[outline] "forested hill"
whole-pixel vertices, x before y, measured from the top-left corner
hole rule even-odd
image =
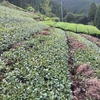
[[[64,3],[64,7],[68,10],[66,11],[76,12],[74,13],[79,12],[81,11],[79,10],[82,10],[86,12],[88,12],[88,10],[92,2],[96,2],[94,3],[99,4],[100,2],[100,0],[62,0]],[[61,3],[61,0],[52,0],[55,1],[59,4]]]
[[[50,17],[57,17],[55,16],[60,17],[60,5],[55,2],[52,0],[5,0],[7,1],[22,8],[26,8],[25,9],[30,6],[31,6],[36,10],[34,11],[38,11],[43,14]],[[64,10],[64,15],[66,15],[66,10]],[[1,1],[2,1],[4,0],[0,0]]]

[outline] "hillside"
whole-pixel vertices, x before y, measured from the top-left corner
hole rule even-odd
[[[64,7],[65,7],[67,11],[76,12],[80,12],[80,10],[82,10],[86,12],[87,12],[92,2],[94,2],[98,5],[100,2],[100,0],[63,0],[64,2]],[[59,5],[61,1],[61,0],[53,0],[56,1]]]
[[[91,98],[94,100],[100,100],[100,38],[96,38],[100,36],[100,30],[93,26],[89,25],[77,24],[73,23],[61,22],[55,22],[50,18],[40,14],[36,12],[31,12],[13,5],[8,2],[3,2],[0,6],[0,100],[91,100]],[[39,20],[42,18],[42,21]],[[39,19],[37,22],[37,18]],[[91,36],[94,35],[95,37]]]

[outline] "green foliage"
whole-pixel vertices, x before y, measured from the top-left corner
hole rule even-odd
[[[73,23],[61,22],[45,21],[42,21],[40,22],[48,25],[57,27],[62,29],[66,31],[71,31],[77,33],[77,32],[80,33],[85,33],[91,35],[100,36],[100,30],[98,30],[95,26],[89,25],[77,24]]]
[[[86,26],[82,24],[78,24],[61,22],[56,22],[52,21],[49,17],[44,17],[48,19],[44,19],[46,20],[51,20],[49,21],[43,21],[39,23],[39,22],[34,21],[33,17],[35,16],[30,13],[21,11],[19,11],[10,9],[7,7],[0,6],[0,55],[1,53],[0,60],[0,72],[4,71],[4,77],[1,83],[0,84],[0,100],[33,100],[33,98],[36,100],[72,100],[72,92],[70,88],[71,86],[71,82],[70,78],[69,69],[68,60],[69,56],[68,55],[68,47],[66,44],[66,36],[64,30],[66,31],[67,30],[75,32],[80,32],[92,34],[96,34],[100,33],[100,31],[96,28],[92,26]],[[100,62],[100,48],[98,48],[95,44],[90,42],[84,38],[77,34],[68,32],[68,34],[74,37],[78,40],[84,43],[88,48],[89,49],[81,50],[76,50],[73,55],[74,55],[75,65],[79,64],[80,63],[88,63],[92,65],[96,69],[97,73],[99,68]],[[49,27],[48,25],[53,26],[53,28],[48,31],[51,34],[47,36],[45,35],[36,34],[39,32],[44,31],[44,29]],[[21,46],[19,45],[14,48],[11,48],[13,44],[17,44],[22,42]],[[64,29],[63,30],[57,29],[55,27],[60,27],[58,28]],[[35,39],[33,36],[36,35]],[[41,16],[43,15],[38,15]],[[43,23],[45,24],[40,24]],[[97,55],[96,57],[94,56]]]
[[[43,21],[39,22],[50,26],[54,26],[56,22],[52,21]]]
[[[10,8],[19,10],[23,11],[23,9],[10,3],[8,1],[2,0],[4,1],[0,3],[0,5],[5,6]]]
[[[97,28],[100,29],[100,4],[97,9],[96,15],[95,18],[95,22],[94,22]]]
[[[53,17],[56,16],[60,17],[60,13],[59,15],[60,11],[59,7],[61,7],[56,3],[54,1],[48,0],[16,0],[18,1],[14,0],[8,0],[9,2],[21,7],[26,8],[28,7],[25,7],[29,5],[32,6],[35,10],[36,11],[37,11],[49,17]]]
[[[50,19],[54,20],[52,21],[59,22],[60,20],[60,18],[58,17],[54,17]]]
[[[67,23],[63,22],[58,22],[53,25],[54,26],[58,28],[60,28],[66,31],[71,31],[76,32],[76,28],[77,24],[72,23],[69,23],[65,22]]]
[[[27,7],[27,10],[31,12],[35,12],[34,8],[30,6],[31,7]]]
[[[70,22],[67,26],[66,28],[65,26],[65,30],[72,31],[73,32],[77,32],[77,24],[71,23]]]
[[[100,69],[99,64],[100,66],[100,49],[95,43],[91,42],[85,38],[78,34],[77,34],[70,32],[66,34],[69,34],[67,35],[74,37],[75,38],[82,43],[86,45],[86,48],[80,49],[75,50],[73,53],[74,61],[75,63],[73,64],[77,65],[85,63],[86,65],[86,63],[92,66],[94,69],[96,73],[96,75],[100,77],[99,75],[100,75],[99,73],[98,75]]]
[[[44,20],[47,21],[51,21],[51,18],[49,17],[45,17]]]
[[[7,32],[6,28],[1,25],[0,26],[0,32]]]
[[[58,28],[65,29],[66,26],[67,28],[68,23],[66,22],[67,23],[63,22],[57,22],[57,24],[56,22],[54,26]]]
[[[55,31],[53,30],[52,29],[50,33],[53,34],[48,36],[38,35],[37,38],[31,38],[27,41],[24,44],[24,46],[16,48],[17,49],[12,49],[9,51],[4,53],[1,58],[2,62],[8,63],[4,61],[14,62],[16,62],[15,63],[9,66],[8,64],[8,69],[5,70],[9,71],[5,74],[5,78],[3,79],[0,90],[2,91],[1,96],[1,100],[5,100],[5,98],[8,100],[20,99],[25,99],[30,100],[34,98],[36,100],[36,99],[51,100],[57,99],[66,100],[66,99],[71,100],[72,98],[72,94],[70,89],[70,85],[71,83],[69,78],[69,74],[68,69],[69,71],[68,64],[65,62],[69,59],[67,59],[68,53],[68,47],[66,47],[66,40],[65,36],[64,31],[63,31],[59,29],[55,29]],[[10,71],[10,68],[12,68],[15,70]],[[33,47],[28,47],[31,45]]]
[[[43,100],[51,100],[58,99],[64,100],[68,99],[68,100],[72,99],[72,93],[70,89],[71,85],[71,80],[70,82],[68,63],[65,62],[68,60],[68,48],[66,45],[66,41],[65,32],[59,29],[55,29],[49,30],[50,34],[51,35],[45,36],[47,35],[42,35],[36,34],[42,31],[46,28],[46,29],[50,26],[42,24],[38,22],[34,21],[33,17],[34,15],[29,12],[18,11],[13,9],[7,8],[9,7],[0,6],[0,55],[1,53],[0,60],[0,72],[4,71],[4,77],[2,81],[1,83],[0,81],[0,100],[29,100],[33,100],[33,98],[36,100],[42,99]],[[36,38],[33,38],[34,35],[36,35]],[[52,21],[52,24],[56,22]],[[22,45],[17,45],[17,44],[21,44]],[[41,16],[43,15],[38,15]]]
[[[64,21],[67,22],[76,23],[87,24],[88,23],[88,19],[87,16],[86,16],[83,14],[77,14],[69,13],[64,17]]]
[[[95,3],[93,2],[90,7],[88,14],[88,17],[90,21],[94,21],[97,8]]]
[[[81,24],[77,24],[77,32],[80,33],[84,33],[88,34],[89,33],[87,27],[85,25]]]
[[[49,16],[51,12],[50,1],[51,0],[45,0],[44,4],[41,5],[43,6],[41,6],[44,11],[44,14],[47,16]]]
[[[87,24],[88,22],[88,18],[85,14],[84,16],[84,13],[78,14],[69,13],[65,15],[67,16],[64,17],[64,21],[67,22],[76,23]]]
[[[100,2],[100,0],[63,0],[64,1],[64,5],[63,5],[66,10],[73,13],[73,12],[78,13],[80,13],[80,10],[83,10],[82,13],[84,10],[84,12],[86,15],[92,2],[95,2],[97,6]],[[61,1],[61,0],[52,0],[55,1],[59,4]]]
[[[0,11],[1,9],[0,16],[0,53],[4,51],[9,49],[12,45],[21,41],[29,39],[31,36],[44,29],[45,28],[49,27],[48,26],[42,25],[41,24],[34,21],[33,18],[30,17],[30,14],[26,13],[22,11],[13,10],[7,7],[0,6]]]
[[[56,15],[52,17],[55,17],[56,16],[60,18],[61,16],[60,12],[61,14],[61,10],[58,8],[60,8],[59,4],[58,4],[52,0],[50,2],[50,4],[52,9],[52,13]]]
[[[81,15],[77,21],[77,23],[87,24],[88,23],[88,19],[87,16]]]
[[[99,35],[100,33],[100,32],[96,27],[89,25],[87,25],[87,30],[88,28],[89,34],[93,35],[91,34],[95,34]]]
[[[72,13],[68,13],[64,18],[64,21],[69,22],[73,22],[74,20],[74,15]]]

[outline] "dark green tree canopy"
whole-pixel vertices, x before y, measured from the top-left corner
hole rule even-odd
[[[60,10],[60,5],[55,2],[52,0],[8,0],[6,1],[10,1],[9,2],[21,7],[25,8],[27,4],[28,4],[34,8],[36,10],[34,11],[39,11],[41,13],[46,15],[47,16],[52,17],[56,17],[56,16],[60,18],[61,14],[60,15],[61,8]],[[65,9],[64,12],[64,16],[65,16],[67,11]]]
[[[97,9],[95,18],[95,22],[94,22],[96,27],[99,29],[100,29],[100,4]]]
[[[95,3],[93,2],[90,7],[88,14],[88,17],[89,21],[94,21],[97,8]]]
[[[74,20],[74,15],[72,13],[68,13],[64,18],[64,21],[71,22],[75,21]]]

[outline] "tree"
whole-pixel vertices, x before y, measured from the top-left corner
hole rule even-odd
[[[99,30],[100,28],[100,4],[97,9],[95,17],[95,22],[94,20],[95,25]]]
[[[57,3],[51,0],[50,3],[51,6],[52,4],[51,9],[52,7],[52,13],[56,14],[55,15],[55,16],[52,17],[58,16],[59,18],[61,16],[61,12],[60,7]]]
[[[53,17],[57,17],[55,16],[60,17],[60,5],[55,2],[52,0],[8,0],[6,1],[10,1],[9,2],[21,7],[26,9],[28,4],[34,8],[36,10],[34,11],[39,11],[41,13],[47,15],[45,16]],[[62,10],[64,11],[64,16],[66,14],[65,11],[66,10]],[[1,1],[3,0],[0,0]]]
[[[75,21],[74,20],[74,15],[72,13],[68,13],[64,18],[64,21],[71,22]]]
[[[43,9],[46,16],[49,16],[52,10],[50,6],[50,0],[45,0],[45,1],[41,6],[42,10]]]
[[[81,15],[77,21],[77,23],[87,24],[88,23],[88,19],[86,15],[85,17],[84,14],[82,17]]]
[[[88,14],[88,17],[89,21],[93,21],[94,22],[96,12],[97,8],[95,3],[93,2],[90,7]]]

